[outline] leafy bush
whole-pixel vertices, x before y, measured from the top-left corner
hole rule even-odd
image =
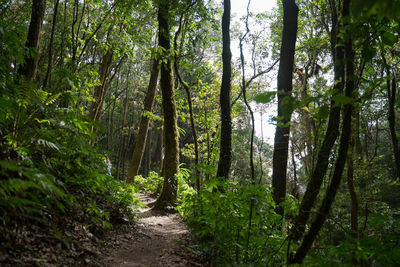
[[[151,171],[146,179],[140,175],[135,176],[134,182],[134,186],[140,190],[147,192],[151,194],[156,195],[160,193],[163,185],[164,178],[155,172]],[[194,194],[195,190],[190,186],[190,170],[180,167],[175,175],[178,182],[178,202],[183,201],[187,195]]]
[[[159,193],[160,193],[162,186],[163,181],[163,177],[159,176],[157,172],[150,171],[148,177],[146,178],[140,175],[135,176],[134,180],[134,184],[138,189],[149,193],[155,195]]]
[[[93,230],[100,230],[110,226],[110,222],[132,218],[132,208],[140,202],[133,194],[136,189],[107,175],[104,154],[100,147],[91,145],[95,137],[93,133],[93,126],[79,110],[61,108],[55,103],[59,95],[53,95],[30,85],[14,85],[13,90],[5,91],[0,97],[0,219],[2,236],[15,232],[19,225],[31,220],[47,223],[51,222],[53,215],[58,213],[75,216],[79,220],[84,221]]]
[[[282,260],[285,252],[280,249],[285,241],[280,232],[280,216],[275,213],[273,199],[268,187],[261,185],[242,185],[239,180],[223,182],[215,178],[205,182],[204,188],[200,193],[187,195],[179,208],[180,212],[186,219],[194,234],[200,241],[200,249],[205,256],[216,261],[216,264],[251,264],[260,265],[273,264]],[[216,189],[223,188],[223,193]]]
[[[346,239],[335,246],[331,245],[326,246],[322,252],[314,253],[307,257],[304,263],[305,266],[319,266],[323,265],[332,266],[352,266],[356,265],[371,266],[399,266],[400,262],[400,248],[399,244],[400,228],[400,219],[395,212],[386,212],[376,213],[370,214],[370,222],[367,228],[358,239],[354,239],[348,236]]]

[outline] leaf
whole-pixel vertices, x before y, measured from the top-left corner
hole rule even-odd
[[[275,98],[277,91],[267,91],[269,92],[264,92],[259,94],[254,97],[254,101],[255,101],[260,104],[266,104],[270,102]]]
[[[37,141],[38,145],[40,145],[54,150],[59,151],[60,149],[57,144],[54,143],[50,141],[43,139],[39,138]]]
[[[382,35],[382,40],[385,45],[392,46],[397,43],[398,39],[398,37],[392,33],[388,32],[384,32]]]
[[[329,107],[326,105],[321,106],[318,110],[317,115],[317,117],[320,119],[327,119],[329,115],[330,111]]]
[[[332,97],[332,98],[335,102],[337,104],[349,104],[353,102],[353,99],[352,98],[341,94],[338,94]]]
[[[362,54],[363,58],[367,61],[371,60],[376,54],[376,48],[369,44],[368,45],[364,45],[362,50]]]

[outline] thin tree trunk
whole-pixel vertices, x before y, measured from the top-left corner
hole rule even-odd
[[[30,50],[24,57],[24,61],[18,69],[18,73],[24,77],[26,81],[33,81],[35,77],[37,71],[38,55],[39,51],[40,35],[42,27],[45,12],[46,2],[45,0],[32,0],[32,7],[31,16],[25,48]]]
[[[112,49],[108,49],[103,56],[101,64],[100,63],[99,78],[101,84],[95,87],[94,97],[94,101],[91,106],[89,114],[89,118],[90,118],[94,121],[98,122],[101,120],[102,110],[107,88],[108,87],[108,83],[107,79],[110,73],[111,67],[113,60],[113,53]]]
[[[147,158],[146,163],[147,168],[146,175],[148,177],[151,170],[151,156],[152,138],[152,132],[151,127],[148,131],[147,146]]]
[[[50,74],[52,69],[53,55],[52,51],[53,47],[54,34],[57,20],[57,16],[59,3],[60,0],[56,0],[56,2],[54,6],[54,12],[53,16],[51,33],[49,45],[48,54],[48,63],[46,72],[45,77],[43,83],[43,88],[45,89],[50,78]]]
[[[121,138],[118,155],[117,172],[115,173],[117,173],[116,177],[119,178],[124,178],[124,163],[123,165],[124,157],[124,149],[126,149],[125,142],[126,144],[126,137],[124,133],[123,132],[126,126],[126,118],[128,102],[128,87],[126,87],[125,92],[124,107],[123,111],[122,128],[122,133]],[[128,74],[128,80],[129,78],[129,72]]]
[[[386,67],[387,79],[387,95],[389,103],[387,119],[388,119],[391,138],[393,151],[395,162],[395,169],[396,177],[400,179],[400,150],[399,141],[396,132],[396,120],[395,107],[397,91],[396,78],[394,77],[390,78],[391,74],[390,67],[388,66]],[[386,64],[386,58],[382,53],[382,58]]]
[[[231,165],[232,149],[232,139],[231,102],[230,96],[231,94],[231,58],[232,56],[230,48],[230,22],[231,4],[230,0],[224,0],[224,11],[222,19],[222,27],[223,49],[222,55],[223,63],[223,70],[220,96],[221,116],[221,126],[220,149],[219,159],[217,172],[217,176],[228,180]]]
[[[308,221],[312,207],[313,207],[320,190],[322,183],[327,171],[331,151],[339,134],[339,130],[341,106],[332,100],[331,101],[329,118],[324,140],[318,154],[316,164],[311,177],[307,185],[306,191],[301,202],[299,215],[296,217],[294,226],[292,229],[290,238],[294,240],[299,240],[304,233],[306,224]],[[340,28],[336,13],[336,8],[332,2],[331,10],[335,10],[332,15],[331,46],[334,64],[334,88],[340,95],[343,91],[344,83],[344,53],[343,46],[338,45],[340,42],[338,35]]]
[[[109,111],[109,118],[108,129],[107,147],[108,151],[112,152],[113,150],[113,144],[114,126],[114,114],[116,103],[116,99],[118,98],[114,98],[113,100],[112,109],[110,106]]]
[[[393,77],[392,80],[391,89],[391,93],[389,87],[390,82],[388,82],[388,95],[392,94],[391,95],[389,99],[389,107],[388,118],[390,129],[391,137],[393,146],[394,158],[395,156],[396,174],[397,178],[400,178],[400,152],[399,141],[395,130],[396,126],[395,110],[396,96],[397,86],[395,77]]]
[[[338,155],[335,166],[334,172],[330,183],[328,187],[320,208],[308,232],[305,236],[301,244],[298,248],[294,256],[289,259],[289,263],[301,263],[307,254],[324,223],[329,213],[339,187],[346,161],[351,133],[351,124],[352,120],[353,104],[345,104],[344,109],[343,124]],[[348,97],[353,98],[355,88],[354,69],[354,54],[352,42],[352,38],[345,41],[345,55],[347,59],[346,64],[346,84],[345,95]],[[350,13],[349,12],[350,0],[344,0],[343,7],[343,17],[349,17]]]
[[[194,118],[192,101],[191,98],[190,88],[187,82],[184,81],[180,74],[178,64],[178,55],[176,52],[175,56],[174,67],[175,73],[179,82],[183,87],[186,93],[189,110],[191,127],[193,138],[195,154],[195,166],[196,184],[197,190],[200,191],[201,189],[201,175],[199,169],[199,159],[198,144],[196,127]],[[184,12],[179,19],[179,26],[174,38],[174,49],[178,51],[178,47],[177,43],[178,37],[181,32],[182,28],[182,23]],[[186,10],[187,11],[195,2],[193,4],[189,5]],[[183,42],[180,43],[183,45]]]
[[[351,203],[351,208],[350,212],[351,218],[351,231],[350,235],[353,239],[358,237],[358,202],[357,195],[355,190],[354,181],[354,145],[355,137],[353,136],[352,140],[349,145],[349,149],[347,159],[347,184],[348,186]]]
[[[160,169],[160,176],[163,176],[164,160],[164,132],[161,128],[160,133],[160,167],[159,165]]]
[[[298,181],[297,172],[297,168],[296,164],[295,155],[294,147],[292,144],[291,149],[291,156],[293,168],[293,183],[291,193],[297,200],[299,198]]]
[[[286,183],[289,139],[290,131],[290,124],[292,104],[290,100],[291,96],[295,48],[297,33],[298,14],[299,10],[294,0],[283,0],[283,7],[284,13],[283,24],[282,41],[280,55],[280,59],[277,82],[278,100],[278,122],[276,129],[274,142],[273,161],[272,186],[274,190],[273,193],[273,198],[277,206],[275,211],[283,217],[284,210],[280,204],[284,199],[286,192]]]
[[[260,144],[258,148],[259,152],[259,156],[260,172],[260,177],[258,183],[259,184],[260,184],[262,179],[264,175],[263,166],[263,161],[262,157],[263,151],[264,138],[263,129],[262,124],[263,126],[263,113],[261,110],[260,115],[261,133],[261,140]]]
[[[176,106],[174,96],[174,87],[171,58],[168,56],[161,61],[160,68],[161,76],[160,83],[162,94],[162,104],[164,116],[164,131],[165,157],[163,167],[163,173],[164,179],[163,188],[161,193],[155,204],[155,209],[164,209],[170,206],[174,206],[177,198],[177,181],[175,175],[178,171],[179,157],[179,149]],[[159,45],[169,54],[171,51],[170,34],[169,36],[170,24],[169,18],[170,2],[168,1],[160,1],[158,5],[159,39]]]
[[[248,33],[250,32],[248,24],[248,18],[250,14],[249,9],[249,5],[250,7],[251,0],[249,0],[248,3],[247,7],[246,26],[246,32],[240,39],[239,45],[240,51],[241,68],[242,72],[242,89],[243,99],[246,106],[250,114],[251,119],[251,123],[252,129],[250,139],[250,153],[249,164],[251,172],[251,179],[254,186],[256,182],[254,164],[253,154],[254,146],[254,138],[255,126],[254,113],[249,104],[247,100],[246,92],[247,88],[246,80],[245,75],[245,61],[243,51],[243,42],[245,39]],[[251,209],[250,213],[251,215],[252,211]],[[250,224],[249,226],[249,231],[250,229]],[[250,221],[251,224],[251,218],[249,221]]]
[[[134,180],[134,178],[138,173],[144,152],[150,122],[150,118],[149,113],[151,113],[153,108],[159,73],[157,60],[153,59],[152,63],[150,79],[146,95],[144,101],[144,109],[142,113],[140,122],[139,131],[136,139],[135,146],[127,176],[127,182],[132,183]]]

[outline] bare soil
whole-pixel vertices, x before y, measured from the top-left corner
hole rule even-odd
[[[192,243],[190,231],[177,213],[160,213],[147,207],[139,210],[137,223],[131,223],[126,221],[116,225],[104,235],[92,233],[86,228],[84,224],[75,220],[71,217],[59,215],[57,229],[62,229],[62,237],[57,238],[49,227],[32,224],[23,225],[18,231],[18,236],[13,241],[9,237],[7,243],[0,235],[0,266],[47,266],[97,266],[116,266],[203,266],[198,258],[190,248]],[[156,200],[145,194],[138,194],[144,204],[150,204]]]
[[[139,266],[143,267],[152,266],[203,266],[190,248],[191,236],[190,231],[180,217],[178,213],[166,213],[153,210],[148,207],[139,211],[139,217],[134,231],[130,233],[123,231],[113,236],[105,245],[105,251],[101,254],[106,255],[103,260],[104,266]],[[156,201],[148,195],[140,193],[137,196],[141,199],[144,204],[149,205]]]

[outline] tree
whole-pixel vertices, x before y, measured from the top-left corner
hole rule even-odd
[[[108,78],[110,74],[113,61],[113,52],[111,48],[104,52],[100,66],[99,72],[99,76],[100,84],[95,87],[94,95],[94,101],[91,106],[89,113],[89,117],[94,121],[99,122],[102,116],[103,106],[109,82]]]
[[[37,70],[38,56],[39,50],[40,36],[44,17],[46,5],[46,0],[32,0],[32,7],[31,16],[27,38],[25,45],[28,51],[24,57],[24,61],[19,68],[18,72],[28,81],[34,80]]]
[[[144,101],[144,106],[140,121],[139,130],[138,134],[136,139],[135,146],[130,165],[127,178],[127,182],[133,182],[134,177],[138,174],[138,171],[141,163],[145,148],[150,120],[150,113],[152,112],[157,84],[159,73],[158,64],[157,60],[153,60],[152,63],[151,70],[150,79],[146,95]]]
[[[231,4],[230,0],[224,0],[224,11],[222,19],[222,26],[223,48],[222,56],[223,62],[223,68],[221,88],[220,98],[221,114],[221,126],[220,149],[219,159],[217,172],[217,176],[228,180],[231,165],[232,145],[232,131],[231,108],[231,101],[230,97],[231,93],[231,58],[232,56],[230,48],[230,20]]]
[[[179,146],[178,141],[177,118],[175,101],[174,96],[174,84],[172,72],[172,55],[169,29],[170,31],[170,7],[171,5],[169,1],[161,0],[158,2],[159,44],[161,53],[160,56],[160,71],[161,75],[160,84],[162,95],[162,105],[164,117],[164,121],[163,126],[165,154],[162,173],[164,177],[163,187],[162,191],[155,204],[155,208],[159,209],[163,209],[169,206],[174,206],[177,198],[177,181],[175,175],[177,173],[179,161]]]
[[[353,107],[353,103],[351,102],[344,105],[343,124],[341,133],[339,149],[332,178],[329,185],[326,190],[326,193],[319,210],[309,230],[305,236],[301,244],[297,249],[295,254],[289,259],[289,263],[301,263],[307,254],[324,223],[329,213],[339,187],[346,161],[351,135],[351,128]],[[345,96],[349,99],[353,99],[355,91],[355,82],[354,59],[353,41],[350,34],[348,34],[349,30],[350,29],[346,28],[347,32],[345,43],[345,54],[346,59],[345,68],[346,66],[345,74]],[[347,19],[350,15],[350,0],[343,0],[343,10],[342,15]]]
[[[303,234],[311,212],[311,208],[313,207],[320,190],[324,177],[326,174],[332,149],[339,134],[339,127],[341,107],[340,103],[334,102],[335,95],[340,95],[343,91],[345,77],[344,68],[344,47],[339,44],[343,41],[339,35],[342,23],[339,19],[340,14],[336,6],[335,1],[330,1],[332,15],[332,28],[330,32],[331,46],[331,52],[334,65],[334,83],[333,87],[336,94],[331,98],[329,117],[324,139],[321,147],[318,153],[316,164],[307,186],[306,191],[301,202],[299,215],[295,218],[295,225],[292,230],[291,237],[295,240],[299,239]]]
[[[286,175],[288,156],[288,147],[290,131],[290,121],[292,110],[292,103],[291,99],[294,59],[297,31],[297,18],[299,10],[294,0],[287,0],[283,2],[284,17],[283,20],[282,43],[281,44],[280,59],[277,82],[278,100],[278,122],[276,128],[274,143],[273,162],[272,187],[275,189],[273,194],[274,200],[277,205],[277,213],[283,216],[283,209],[279,204],[284,200],[286,192]]]

